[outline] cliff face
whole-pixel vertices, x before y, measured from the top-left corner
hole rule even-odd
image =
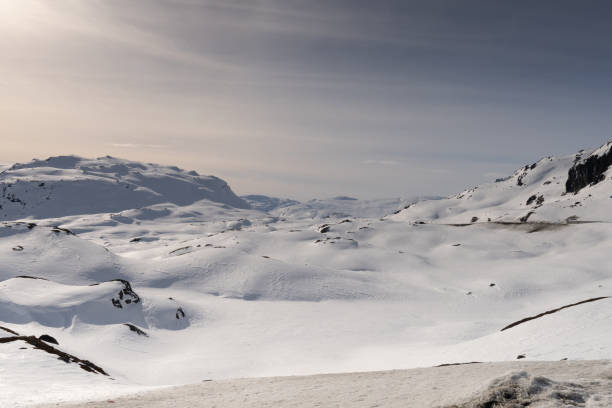
[[[566,193],[576,193],[586,186],[596,184],[605,179],[605,173],[612,164],[612,143],[607,143],[588,157],[578,161],[569,169],[568,176],[566,183]]]

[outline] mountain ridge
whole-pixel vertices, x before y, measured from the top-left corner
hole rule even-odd
[[[14,164],[0,173],[0,220],[13,220],[27,217],[42,218],[54,218],[69,215],[92,213],[115,212],[168,202],[179,205],[186,205],[205,199],[227,205],[231,207],[249,209],[250,205],[235,194],[224,180],[214,176],[202,176],[194,171],[186,171],[174,166],[163,166],[150,163],[146,164],[107,156],[94,159],[89,159],[76,156],[54,156],[47,159]]]
[[[571,221],[612,221],[612,217],[607,210],[612,193],[612,182],[604,182],[611,179],[610,168],[612,161],[612,142],[608,142],[600,147],[589,151],[582,150],[575,154],[557,158],[549,156],[517,169],[512,175],[473,187],[439,201],[421,201],[407,207],[390,217],[394,219],[418,222],[460,224],[467,224],[479,222],[509,222],[513,223],[540,222],[561,223]]]

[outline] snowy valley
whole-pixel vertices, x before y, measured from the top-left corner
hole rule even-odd
[[[302,202],[256,195],[239,197],[224,180],[180,169],[107,157],[93,159],[65,156],[12,165],[0,172],[0,406],[20,407],[40,403],[101,399],[166,386],[245,377],[284,376],[415,368],[466,362],[606,360],[612,348],[612,275],[607,256],[612,247],[612,141],[599,148],[560,158],[547,157],[518,169],[514,174],[448,197],[365,200],[343,197]],[[600,370],[612,378],[609,364]]]

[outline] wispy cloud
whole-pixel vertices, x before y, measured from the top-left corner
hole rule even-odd
[[[162,149],[170,147],[168,145],[154,144],[149,144],[127,143],[111,143],[111,147],[130,149]]]
[[[401,163],[397,161],[393,160],[380,160],[368,159],[364,161],[363,160],[363,164],[371,165],[386,166],[399,166]]]
[[[548,0],[528,7],[514,2],[493,5],[488,0],[466,0],[459,6],[452,2],[330,0],[87,0],[0,0],[0,133],[4,142],[0,160],[6,162],[29,160],[33,157],[72,153],[94,158],[110,152],[130,159],[174,164],[222,176],[226,173],[232,186],[242,193],[302,194],[299,198],[343,194],[365,197],[403,194],[449,194],[475,182],[496,178],[539,156],[567,154],[580,148],[599,145],[612,126],[610,83],[610,10],[566,2],[551,9]]]

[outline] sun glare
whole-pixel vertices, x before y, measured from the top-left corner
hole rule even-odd
[[[4,29],[5,28],[26,28],[30,19],[40,14],[42,10],[42,6],[38,0],[0,0],[0,21]]]

